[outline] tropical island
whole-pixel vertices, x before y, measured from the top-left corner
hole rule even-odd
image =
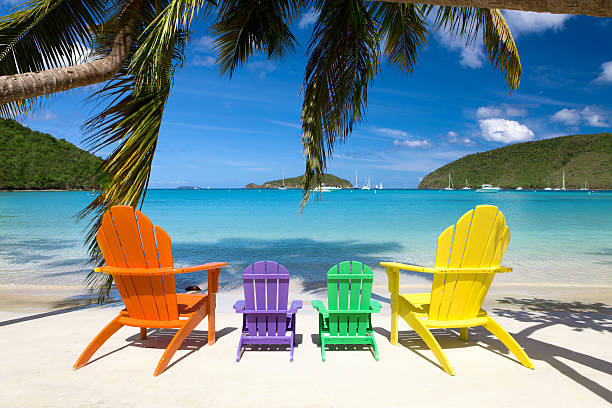
[[[578,135],[566,136],[511,145],[480,153],[470,154],[439,168],[425,176],[417,188],[422,189],[435,189],[447,187],[449,183],[449,173],[456,188],[462,188],[466,182],[472,187],[478,187],[482,184],[491,184],[510,189],[519,187],[531,189],[553,188],[561,186],[563,177],[567,189],[578,189],[586,187],[593,189],[612,189],[612,133],[602,133],[600,134]]]
[[[272,189],[284,187],[291,189],[301,189],[303,176],[297,176],[297,177],[268,181],[260,185],[254,183],[250,183],[245,186],[246,189]],[[322,178],[322,186],[344,188],[353,188],[353,185],[347,180],[336,176],[332,174],[324,174]]]
[[[44,190],[48,189],[67,190],[101,189],[108,178],[101,172],[102,159],[62,139],[57,139],[50,135],[32,130],[11,119],[0,119],[0,190]]]

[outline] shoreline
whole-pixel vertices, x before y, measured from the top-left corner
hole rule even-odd
[[[501,309],[509,309],[516,310],[527,304],[539,304],[549,308],[553,311],[562,311],[570,307],[584,308],[603,313],[612,313],[612,285],[583,284],[521,283],[495,283],[486,298],[483,307],[488,310]],[[91,296],[84,286],[74,285],[0,284],[0,312],[23,315],[73,308],[79,308],[97,304],[95,296]],[[299,280],[293,280],[290,289],[290,298],[300,299],[307,303],[314,299],[327,300],[327,290],[303,291]],[[218,307],[226,311],[230,311],[235,301],[243,298],[242,286],[228,289],[220,288],[217,299]],[[429,292],[431,283],[399,285],[403,293]],[[380,301],[388,304],[389,293],[386,285],[374,283],[373,294]],[[116,291],[111,291],[111,301],[103,305],[116,305],[120,299]]]

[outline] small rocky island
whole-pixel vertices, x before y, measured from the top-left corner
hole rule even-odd
[[[322,181],[322,186],[344,188],[353,188],[353,185],[348,180],[340,178],[332,174],[324,174]],[[250,183],[245,186],[245,189],[277,189],[283,187],[283,178],[278,180],[268,181],[260,185],[255,183]],[[288,178],[284,179],[284,186],[288,189],[301,189],[303,176],[297,176],[299,177]]]

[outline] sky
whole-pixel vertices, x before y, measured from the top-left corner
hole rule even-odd
[[[349,139],[337,146],[327,170],[354,183],[356,171],[360,186],[368,176],[372,185],[382,182],[385,188],[415,188],[426,174],[445,164],[471,153],[484,151],[514,143],[580,133],[612,132],[612,18],[544,14],[503,11],[515,38],[522,63],[522,76],[519,89],[511,94],[505,85],[504,76],[485,59],[481,45],[465,47],[465,42],[442,32],[433,32],[419,56],[414,73],[407,75],[385,64],[369,90],[366,120],[355,128]],[[260,184],[270,180],[301,175],[304,170],[300,130],[301,88],[306,60],[306,49],[316,16],[308,11],[293,29],[300,45],[295,54],[280,60],[269,61],[257,55],[230,78],[218,74],[206,20],[196,22],[186,64],[178,74],[165,112],[150,184],[151,188],[171,188],[188,185],[206,187],[241,187],[252,182]],[[21,123],[82,147],[80,126],[97,107],[84,99],[94,91],[89,87],[61,94]],[[9,1],[4,0],[1,11],[6,15]]]

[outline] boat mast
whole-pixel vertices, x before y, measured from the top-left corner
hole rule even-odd
[[[566,190],[565,183],[565,174],[563,170],[563,179],[562,184],[563,182],[562,190]]]

